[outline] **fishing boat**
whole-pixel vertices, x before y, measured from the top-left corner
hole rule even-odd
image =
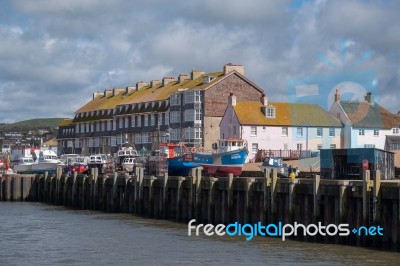
[[[193,155],[191,151],[183,144],[179,143],[161,143],[159,149],[160,155],[166,157],[167,161],[168,169],[168,174],[172,176],[188,176],[191,169],[199,166],[199,164],[193,161]]]
[[[35,173],[42,173],[46,172],[51,173],[56,173],[57,171],[57,167],[60,165],[64,166],[64,164],[58,159],[56,154],[54,151],[50,150],[44,150],[39,153],[39,157],[37,161],[35,161],[32,165],[32,172]]]
[[[135,149],[134,145],[128,142],[121,144],[117,152],[117,153],[114,154],[115,165],[117,170],[123,170],[123,165],[124,159],[128,157],[131,158],[135,158],[135,162],[139,162],[140,160],[140,156],[139,152]],[[132,159],[131,162],[133,162]]]
[[[204,168],[205,173],[209,174],[218,175],[227,175],[231,173],[235,176],[239,176],[241,174],[243,166],[247,157],[248,153],[246,142],[244,140],[233,138],[226,139],[220,139],[218,143],[213,143],[213,151],[208,152],[206,151],[198,151],[194,153],[194,161]]]
[[[28,173],[32,173],[32,165],[34,162],[33,158],[31,157],[22,157],[17,160],[18,164],[14,165],[13,169],[15,173],[23,174]]]

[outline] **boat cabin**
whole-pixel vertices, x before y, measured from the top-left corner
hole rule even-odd
[[[167,158],[172,158],[185,155],[188,151],[187,147],[185,145],[181,144],[167,143],[163,143],[165,144],[160,144],[159,150],[159,154]]]
[[[213,143],[212,147],[214,151],[217,151],[218,153],[232,151],[238,150],[246,147],[246,145],[245,140],[237,139],[233,138],[230,138],[226,139],[220,139],[218,145],[217,143]]]

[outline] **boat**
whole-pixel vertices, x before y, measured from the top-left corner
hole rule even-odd
[[[130,157],[137,159],[134,161],[138,162],[141,161],[139,152],[135,149],[134,145],[128,142],[125,143],[121,144],[118,151],[114,155],[115,165],[118,171],[119,170],[123,170],[123,168],[122,164],[125,158]]]
[[[22,157],[17,160],[17,163],[18,164],[14,165],[13,169],[15,173],[24,174],[32,173],[32,165],[34,162],[33,158],[31,157]]]
[[[142,164],[138,162],[137,158],[135,157],[125,157],[125,158],[122,162],[122,170],[131,173],[135,171],[136,167],[141,166],[142,166]]]
[[[279,157],[266,157],[260,167],[261,171],[263,171],[267,170],[271,172],[272,169],[275,169],[280,177],[289,177],[290,173],[294,172],[296,177],[297,177],[300,172],[299,169],[291,165],[288,166],[286,163],[283,163],[283,159]]]
[[[193,154],[184,144],[180,143],[161,143],[159,147],[159,152],[161,156],[164,156],[167,160],[168,174],[172,176],[188,176],[192,168],[200,167],[198,163],[194,162]]]
[[[39,153],[39,156],[37,160],[32,165],[32,173],[42,173],[46,172],[51,173],[55,173],[57,172],[57,168],[60,164],[60,166],[64,166],[64,165],[58,158],[55,152],[51,150],[44,150]]]
[[[226,139],[220,139],[218,143],[213,143],[213,151],[198,151],[194,153],[194,161],[203,167],[205,173],[208,174],[225,176],[229,174],[233,174],[234,176],[238,176],[241,174],[243,166],[248,155],[248,151],[246,141],[240,139],[232,138]]]

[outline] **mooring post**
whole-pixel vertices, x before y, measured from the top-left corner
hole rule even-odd
[[[295,184],[298,183],[298,179],[293,179],[289,178],[289,185],[288,190],[289,188],[288,195],[288,208],[287,223],[291,223],[293,222],[294,210],[295,195],[294,191],[295,187]]]
[[[370,190],[369,186],[370,176],[370,170],[363,170],[363,184],[362,189],[363,189],[362,193],[363,205],[362,203],[363,223],[365,225],[367,225],[368,219],[368,212],[369,200],[368,193]]]
[[[376,170],[375,174],[375,178],[373,181],[373,189],[374,211],[374,215],[373,220],[375,224],[379,224],[380,222],[380,212],[378,211],[380,208],[381,203],[380,196],[381,176],[381,172],[380,170]]]
[[[144,168],[140,167],[142,168],[139,168],[139,214],[143,214],[143,186],[144,172]]]
[[[195,218],[198,222],[200,220],[201,208],[200,195],[201,191],[202,169],[203,168],[200,167],[196,168],[196,188],[195,207]]]
[[[228,174],[227,183],[227,188],[226,192],[227,196],[227,203],[224,210],[223,209],[224,217],[223,222],[226,223],[228,223],[234,220],[233,207],[233,178],[234,178],[232,173],[230,173]]]
[[[320,210],[319,205],[319,193],[320,179],[320,175],[314,175],[313,180],[313,217],[314,223],[317,223],[320,214],[319,213]]]
[[[167,188],[168,178],[168,172],[165,172],[163,178],[163,187],[162,204],[162,215],[165,220],[167,217],[167,207],[166,202],[167,192],[168,186]]]
[[[181,218],[181,210],[180,206],[181,204],[182,186],[183,177],[179,176],[178,178],[177,176],[177,182],[176,199],[176,204],[175,208],[176,212],[176,220],[178,220],[178,222]]]
[[[214,192],[215,186],[214,188],[216,178],[210,177],[208,178],[209,186],[208,203],[208,213],[207,215],[208,223],[213,223],[212,214],[212,209],[213,209],[215,205],[214,204]]]
[[[270,197],[268,194],[267,187],[269,187],[271,183],[271,180],[269,171],[266,169],[264,169],[263,174],[262,184],[263,196],[264,201],[263,202],[263,214],[261,220],[262,218],[262,223],[265,224],[267,223],[267,218],[269,206],[269,201]]]
[[[271,212],[269,216],[270,218],[270,222],[274,222],[277,218],[277,198],[276,200],[277,194],[277,179],[278,181],[277,173],[277,169],[273,168],[271,170],[272,175],[271,173],[270,193],[271,207]]]
[[[348,187],[349,183],[349,181],[342,181],[340,184],[339,188],[338,205],[339,214],[337,218],[338,219],[335,219],[336,224],[339,224],[346,220],[345,219],[345,218],[347,214],[346,209],[346,203],[347,199],[346,194],[346,188]]]
[[[72,202],[72,207],[76,208],[75,207],[76,205],[75,202],[77,197],[76,192],[77,183],[76,185],[77,179],[77,172],[74,172],[72,176],[72,189],[71,198],[72,200],[71,204]]]

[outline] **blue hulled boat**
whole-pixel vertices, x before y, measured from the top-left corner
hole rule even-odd
[[[219,140],[219,145],[216,143],[213,144],[213,152],[205,152],[201,151],[194,153],[194,161],[204,168],[204,171],[209,174],[222,175],[226,175],[231,173],[236,176],[240,176],[244,164],[248,154],[248,150],[245,141],[238,139],[231,138],[227,139],[223,139]]]
[[[166,143],[162,143],[164,144],[160,144],[160,153],[167,157],[168,170],[168,174],[172,176],[188,176],[191,169],[199,166],[198,163],[193,162],[193,155],[184,144]]]

